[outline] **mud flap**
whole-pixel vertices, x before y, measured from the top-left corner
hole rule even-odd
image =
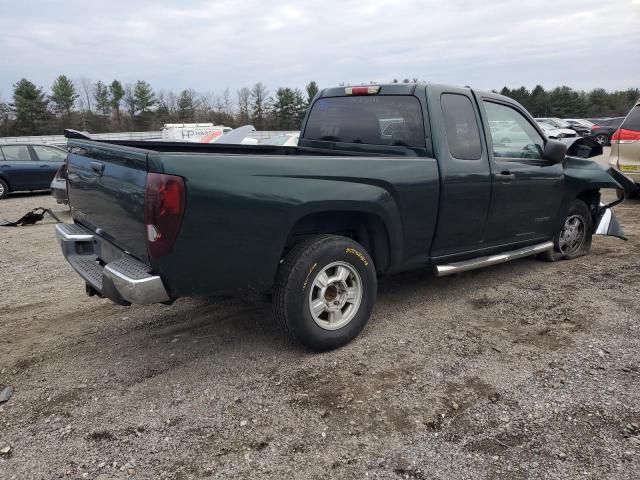
[[[594,234],[597,235],[613,236],[626,241],[627,239],[622,228],[614,214],[612,208],[602,208],[599,216],[599,220],[596,228]]]

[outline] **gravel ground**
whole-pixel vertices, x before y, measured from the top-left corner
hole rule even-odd
[[[615,209],[630,241],[595,237],[591,255],[569,262],[548,263],[526,259],[458,276],[436,279],[427,271],[385,278],[372,320],[359,338],[344,348],[324,354],[311,354],[290,343],[274,322],[269,305],[234,299],[181,299],[173,305],[119,307],[106,300],[85,297],[83,283],[63,259],[54,240],[52,224],[0,230],[0,384],[16,389],[10,400],[0,406],[0,478],[194,479],[205,478],[366,478],[413,479],[638,478],[640,458],[640,201],[629,201]],[[31,207],[56,205],[48,195],[19,195],[0,202],[0,217],[15,219]]]

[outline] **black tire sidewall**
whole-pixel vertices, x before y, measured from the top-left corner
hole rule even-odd
[[[294,338],[304,345],[315,350],[324,350],[336,348],[347,343],[358,335],[368,322],[376,299],[377,279],[372,260],[364,248],[356,242],[344,237],[335,236],[310,246],[309,254],[301,256],[287,279],[287,291],[285,303],[288,330]],[[355,316],[348,324],[337,330],[327,330],[320,327],[314,320],[309,309],[309,298],[315,276],[328,265],[339,261],[344,262],[352,266],[359,273],[363,288],[361,303]]]

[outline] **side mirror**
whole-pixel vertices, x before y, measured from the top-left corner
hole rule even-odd
[[[542,157],[547,160],[551,161],[553,163],[562,163],[566,157],[567,147],[564,143],[557,141],[549,139],[545,144]]]

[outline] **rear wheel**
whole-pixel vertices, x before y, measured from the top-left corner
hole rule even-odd
[[[274,291],[273,303],[275,315],[284,328],[292,338],[306,347],[315,350],[329,350],[346,344],[358,335],[368,321],[375,302],[377,285],[375,268],[369,255],[363,247],[349,238],[333,235],[317,235],[296,245],[287,256],[281,266]]]
[[[9,192],[9,188],[7,184],[4,180],[0,179],[0,200],[5,198],[8,196]]]
[[[554,248],[542,254],[543,258],[550,261],[555,261],[563,259],[570,260],[587,254],[590,250],[592,241],[593,221],[591,214],[587,205],[582,201],[577,199],[573,201],[561,230],[554,238]]]

